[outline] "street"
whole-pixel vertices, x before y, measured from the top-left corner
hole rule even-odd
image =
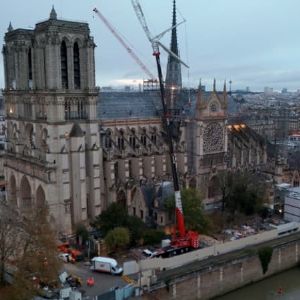
[[[85,296],[96,296],[106,292],[117,287],[122,287],[128,284],[121,276],[115,276],[110,274],[94,272],[89,269],[89,267],[82,262],[78,262],[74,264],[68,263],[64,263],[64,270],[70,275],[74,275],[81,278],[82,282],[82,289],[86,291]],[[92,277],[94,278],[95,282],[94,286],[90,287],[86,285],[87,278]]]

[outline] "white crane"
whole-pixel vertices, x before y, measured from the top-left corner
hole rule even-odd
[[[139,58],[134,52],[127,44],[124,40],[117,32],[107,19],[104,16],[97,8],[92,9],[103,22],[116,38],[127,51],[134,60],[148,76],[149,76],[150,80],[156,81],[156,78],[146,66]]]
[[[182,64],[186,67],[189,68],[189,66],[181,60],[179,56],[178,56],[173,52],[161,43],[160,40],[165,34],[174,28],[175,28],[186,21],[184,20],[173,26],[167,29],[161,33],[156,36],[153,37],[147,25],[147,23],[142,9],[140,4],[138,0],[131,0],[134,9],[138,19],[142,27],[145,32],[147,37],[151,44],[153,49],[153,55],[156,56],[156,54],[160,54],[159,51],[159,46],[160,46],[169,54],[175,58]]]

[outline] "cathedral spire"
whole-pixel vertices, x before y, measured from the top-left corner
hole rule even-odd
[[[179,89],[182,87],[181,66],[180,62],[174,57],[169,54],[167,67],[166,78],[166,84],[167,88],[171,88],[170,87]],[[177,38],[177,29],[175,26],[172,30],[171,37],[171,41],[170,50],[179,57],[179,54]],[[176,15],[176,0],[173,0],[173,8],[172,23],[172,27],[176,25],[177,24]]]
[[[57,14],[54,8],[54,4],[52,7],[52,9],[50,13],[50,20],[56,20],[57,18]]]
[[[13,30],[13,28],[11,22],[9,24],[8,30],[7,28],[8,32],[9,32]]]
[[[214,77],[213,86],[213,91],[216,92],[216,79]]]
[[[226,80],[224,80],[224,84],[223,93],[226,94],[227,92]]]

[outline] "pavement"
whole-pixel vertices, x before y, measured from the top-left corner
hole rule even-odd
[[[68,263],[64,263],[63,271],[66,271],[70,275],[74,275],[78,277],[82,280],[82,287],[79,289],[85,291],[85,296],[97,296],[116,288],[126,286],[128,283],[128,278],[125,276],[120,276],[108,274],[104,273],[94,272],[90,270],[88,265],[83,262],[77,262],[74,264]],[[86,282],[89,277],[93,277],[95,282],[94,287],[87,286]]]

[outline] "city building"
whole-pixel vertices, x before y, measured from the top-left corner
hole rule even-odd
[[[295,188],[290,188],[287,190],[287,194],[285,195],[284,206],[284,219],[291,222],[293,221],[300,222],[300,188],[298,187],[293,187]]]

